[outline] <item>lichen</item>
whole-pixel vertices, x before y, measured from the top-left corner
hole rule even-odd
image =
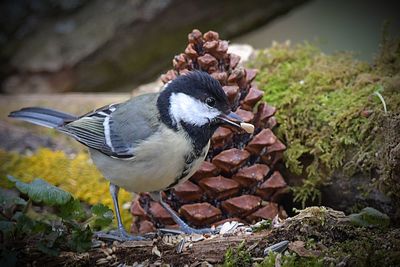
[[[22,155],[0,150],[0,186],[4,187],[8,187],[7,175],[11,175],[25,182],[29,182],[37,178],[42,178],[50,183],[63,189],[71,193],[77,198],[91,205],[101,203],[109,207],[113,207],[112,199],[109,193],[109,183],[100,173],[92,163],[87,153],[83,152],[70,156],[61,151],[53,151],[49,149],[42,148],[31,155]],[[120,204],[129,203],[132,197],[128,192],[121,190],[119,194]],[[121,212],[125,226],[129,226],[132,219],[129,210],[123,209]]]
[[[306,43],[292,47],[288,44],[277,44],[268,49],[261,51],[250,65],[260,70],[257,79],[258,86],[265,91],[264,99],[270,104],[276,106],[278,110],[276,116],[279,123],[277,134],[288,146],[284,156],[286,166],[293,173],[306,177],[302,185],[293,187],[295,200],[301,202],[304,206],[307,200],[317,200],[321,197],[318,187],[328,182],[335,169],[344,168],[350,172],[360,171],[364,172],[378,166],[376,155],[381,143],[377,130],[384,116],[388,116],[399,113],[400,93],[394,86],[400,77],[400,42],[386,41],[382,46],[382,51],[375,64],[371,65],[357,60],[349,53],[340,53],[332,55],[323,54],[316,46]],[[386,103],[388,114],[384,112],[382,102],[374,93],[378,91]],[[349,151],[353,151],[352,158],[348,159]]]

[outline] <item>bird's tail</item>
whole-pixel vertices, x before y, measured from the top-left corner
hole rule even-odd
[[[61,126],[68,122],[70,122],[77,119],[77,117],[70,114],[65,113],[50,109],[46,108],[36,107],[27,107],[29,108],[24,108],[20,110],[11,112],[8,117],[10,117],[25,121],[50,128],[56,128]]]

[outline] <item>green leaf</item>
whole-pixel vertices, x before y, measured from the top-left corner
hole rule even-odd
[[[93,227],[98,228],[103,228],[109,226],[112,222],[113,217],[113,213],[111,209],[106,206],[102,204],[95,204],[91,209],[92,212],[95,217]]]
[[[102,216],[106,213],[110,211],[111,211],[112,214],[112,210],[108,207],[102,204],[97,204],[93,206],[92,206],[91,210],[93,214],[97,215],[98,216]]]
[[[15,183],[16,188],[23,193],[29,196],[32,201],[46,204],[51,206],[56,205],[63,205],[67,203],[73,197],[70,193],[56,187],[52,185],[41,179],[36,179],[30,183],[25,183],[20,181],[12,176],[8,176],[8,178],[11,182]]]
[[[14,216],[16,218],[17,224],[16,223],[17,230],[16,232],[21,234],[23,233],[29,235],[39,233],[46,233],[51,231],[52,227],[49,225],[45,223],[38,221],[32,219],[25,214],[21,213],[19,213]]]
[[[5,236],[9,237],[14,232],[15,228],[15,223],[10,221],[0,221],[0,230],[3,234]]]
[[[43,242],[39,241],[37,245],[37,248],[44,253],[50,256],[54,257],[59,255],[59,249],[53,247],[49,247],[44,244]]]
[[[26,205],[27,202],[26,201],[15,194],[16,192],[2,188],[0,188],[0,206],[5,209],[7,209],[13,206],[18,205]]]
[[[56,243],[60,238],[62,236],[62,232],[54,231],[52,231],[46,235],[40,240],[39,241],[37,245],[38,249],[47,254],[51,256],[57,256],[59,253],[59,248],[60,242]]]
[[[72,199],[64,205],[60,206],[59,209],[58,216],[65,220],[72,220],[81,221],[85,220],[87,216],[85,211],[82,206],[79,200],[75,199]]]
[[[79,252],[83,252],[89,250],[91,247],[91,242],[93,233],[92,232],[89,226],[88,226],[84,229],[76,229],[72,231],[72,234],[71,239],[68,243],[69,247],[73,250]]]

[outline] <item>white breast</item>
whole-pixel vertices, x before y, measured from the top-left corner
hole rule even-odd
[[[185,164],[185,156],[192,150],[192,146],[189,140],[183,138],[176,132],[166,127],[162,132],[155,134],[147,140],[142,142],[134,151],[135,157],[131,160],[123,160],[111,158],[95,150],[90,151],[94,162],[98,168],[109,181],[131,192],[149,192],[163,190],[176,181],[174,180],[181,175]],[[199,168],[202,160],[197,160],[193,163],[193,167],[186,180]]]

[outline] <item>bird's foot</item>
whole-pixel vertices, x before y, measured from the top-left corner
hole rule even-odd
[[[216,229],[208,228],[196,229],[189,226],[184,226],[186,227],[181,227],[181,229],[180,230],[184,232],[186,234],[216,234],[218,231]]]
[[[98,239],[114,241],[124,242],[125,241],[137,241],[146,240],[146,238],[141,236],[136,236],[128,234],[125,230],[126,229],[116,229],[118,230],[114,230],[109,233],[99,232],[94,233],[94,237],[98,238]]]
[[[166,229],[164,228],[159,230],[163,233],[166,234],[189,234],[187,235],[194,234],[217,234],[219,231],[219,229],[208,228],[196,229],[191,227],[187,225],[181,225],[179,229],[175,230],[176,229]]]

